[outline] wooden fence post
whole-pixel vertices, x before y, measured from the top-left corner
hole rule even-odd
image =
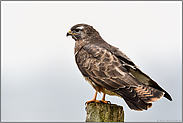
[[[119,106],[115,104],[111,104],[97,103],[91,103],[87,104],[87,109],[86,109],[87,111],[86,122],[124,122],[124,114],[123,107],[121,106]]]

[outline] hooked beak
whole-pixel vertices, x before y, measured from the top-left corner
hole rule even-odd
[[[78,34],[76,33],[72,33],[70,29],[69,33],[68,31],[66,35],[67,36],[71,35],[72,36]]]
[[[71,30],[67,32],[66,36],[72,35]]]

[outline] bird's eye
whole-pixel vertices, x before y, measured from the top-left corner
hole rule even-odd
[[[79,32],[79,29],[75,29],[76,32]]]

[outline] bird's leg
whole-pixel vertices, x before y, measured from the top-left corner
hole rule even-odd
[[[96,91],[94,96],[92,100],[85,102],[86,107],[85,106],[85,110],[87,110],[87,105],[86,104],[90,103],[91,102],[102,102],[98,100],[96,100],[97,95],[97,91]]]
[[[102,100],[99,100],[103,103],[110,103],[110,101],[105,101],[105,95],[107,94],[103,94]]]
[[[96,91],[94,96],[92,100],[85,102],[86,107],[85,106],[85,110],[87,110],[87,105],[86,104],[90,103],[91,102],[98,102],[108,104],[108,103],[111,104],[111,102],[109,101],[105,101],[105,94],[103,94],[102,100],[98,101],[100,100],[96,100],[97,95],[97,91]]]
[[[98,100],[96,100],[97,95],[97,91],[96,91],[94,96],[92,100],[86,102],[87,104],[91,102],[101,102]]]

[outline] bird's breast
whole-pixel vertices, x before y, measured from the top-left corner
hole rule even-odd
[[[87,82],[88,80],[88,82],[96,91],[100,93],[100,92],[113,96],[118,96],[122,98],[122,97],[114,92],[108,90],[96,84],[88,77],[82,76],[84,77]]]

